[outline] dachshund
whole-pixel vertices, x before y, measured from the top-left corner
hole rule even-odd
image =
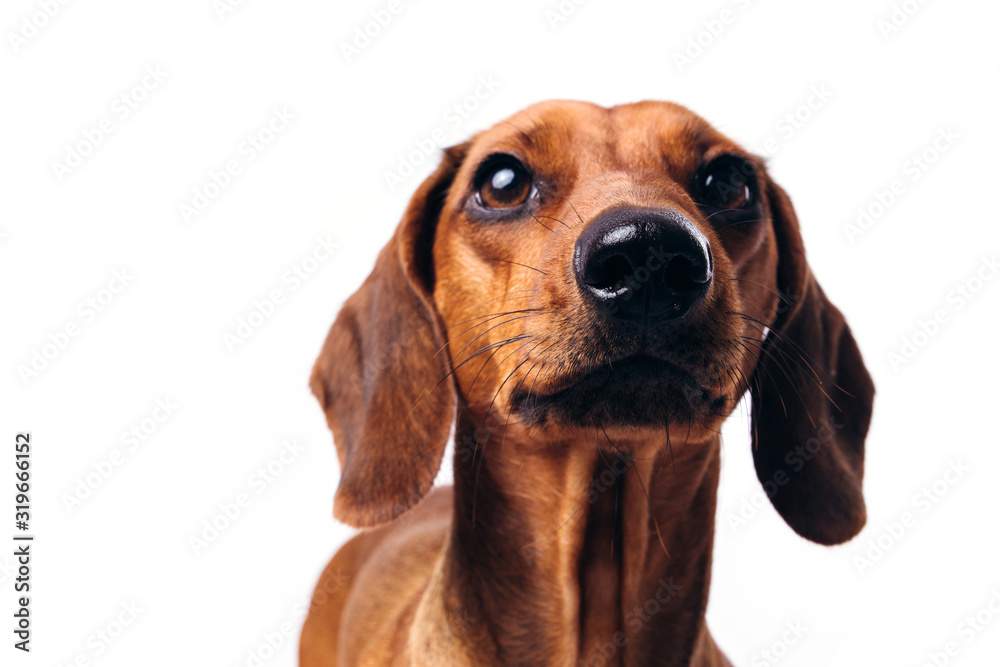
[[[775,509],[799,536],[826,546],[851,540],[867,521],[862,489],[864,446],[875,389],[851,331],[810,270],[792,201],[767,173],[764,163],[680,105],[649,101],[606,108],[578,101],[541,102],[443,152],[442,162],[417,190],[372,272],[339,311],[312,371],[310,384],[333,434],[341,471],[334,502],[334,517],[363,531],[340,548],[319,579],[300,638],[302,667],[547,665],[730,666],[706,627],[722,425],[740,401],[749,400],[754,468]],[[454,447],[454,487],[431,488],[450,440]]]

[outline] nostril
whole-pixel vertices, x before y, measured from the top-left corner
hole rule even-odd
[[[651,325],[680,319],[707,296],[712,279],[712,257],[708,241],[692,222],[676,211],[625,208],[615,208],[604,213],[587,225],[576,242],[572,263],[574,275],[585,297],[601,308],[614,320]]]
[[[677,255],[672,257],[662,272],[662,280],[666,287],[679,291],[694,289],[707,283],[711,280],[712,274],[709,261],[693,260],[685,255]]]
[[[587,284],[597,289],[608,290],[615,287],[627,279],[634,271],[632,264],[624,255],[616,254],[597,265],[596,270],[586,280]]]
[[[694,265],[692,261],[686,257],[678,255],[673,257],[666,266],[663,271],[663,282],[669,288],[679,291],[683,291],[692,287],[694,282],[692,278],[694,271]]]

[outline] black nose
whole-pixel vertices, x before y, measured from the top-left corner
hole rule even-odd
[[[602,214],[589,225],[577,242],[574,261],[577,278],[583,290],[591,295],[604,310],[618,320],[655,324],[680,318],[707,294],[712,278],[712,260],[708,240],[690,220],[676,211],[628,208],[611,210]]]

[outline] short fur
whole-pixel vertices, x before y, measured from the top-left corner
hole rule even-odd
[[[864,444],[875,391],[849,327],[810,273],[791,200],[768,176],[763,164],[682,106],[648,101],[611,108],[564,101],[537,104],[446,152],[440,166],[420,187],[371,275],[340,310],[314,368],[311,383],[333,433],[342,472],[334,506],[335,517],[365,530],[339,550],[321,577],[301,636],[302,667],[390,665],[699,665],[729,665],[705,627],[721,449],[718,429],[747,390],[751,396],[754,463],[761,483],[787,476],[771,503],[796,532],[823,545],[852,539],[866,523],[862,486]],[[710,241],[715,275],[705,301],[678,326],[631,335],[617,328],[582,295],[573,274],[573,248],[580,234],[600,213],[619,206],[676,210],[691,220]],[[514,219],[483,220],[471,204],[477,167],[496,152],[516,155],[538,177],[538,208]],[[729,225],[714,225],[701,208],[694,182],[705,161],[724,153],[741,156],[755,167],[752,181],[759,200],[752,219]],[[454,488],[431,489],[452,427],[455,433]],[[798,473],[786,473],[786,455],[806,447],[810,460]],[[648,365],[627,359],[636,350],[656,356]]]

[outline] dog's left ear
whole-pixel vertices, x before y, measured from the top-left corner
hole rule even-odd
[[[358,291],[347,300],[334,322],[313,369],[310,385],[322,407],[334,437],[341,469],[341,479],[335,496],[334,513],[337,518],[355,527],[370,528],[389,522],[417,503],[431,487],[440,465],[453,421],[456,399],[447,354],[441,352],[446,342],[432,297],[434,272],[431,256],[436,227],[447,193],[467,147],[461,146],[446,150],[440,166],[416,191],[391,241],[382,249],[375,267]]]
[[[864,445],[872,414],[874,386],[854,338],[841,312],[829,301],[808,267],[796,215],[788,195],[767,177],[768,203],[776,234],[779,258],[777,285],[784,301],[767,323],[769,329],[751,386],[753,455],[757,475],[777,511],[796,532],[812,541],[829,545],[843,543],[858,534],[867,520],[862,488]]]

